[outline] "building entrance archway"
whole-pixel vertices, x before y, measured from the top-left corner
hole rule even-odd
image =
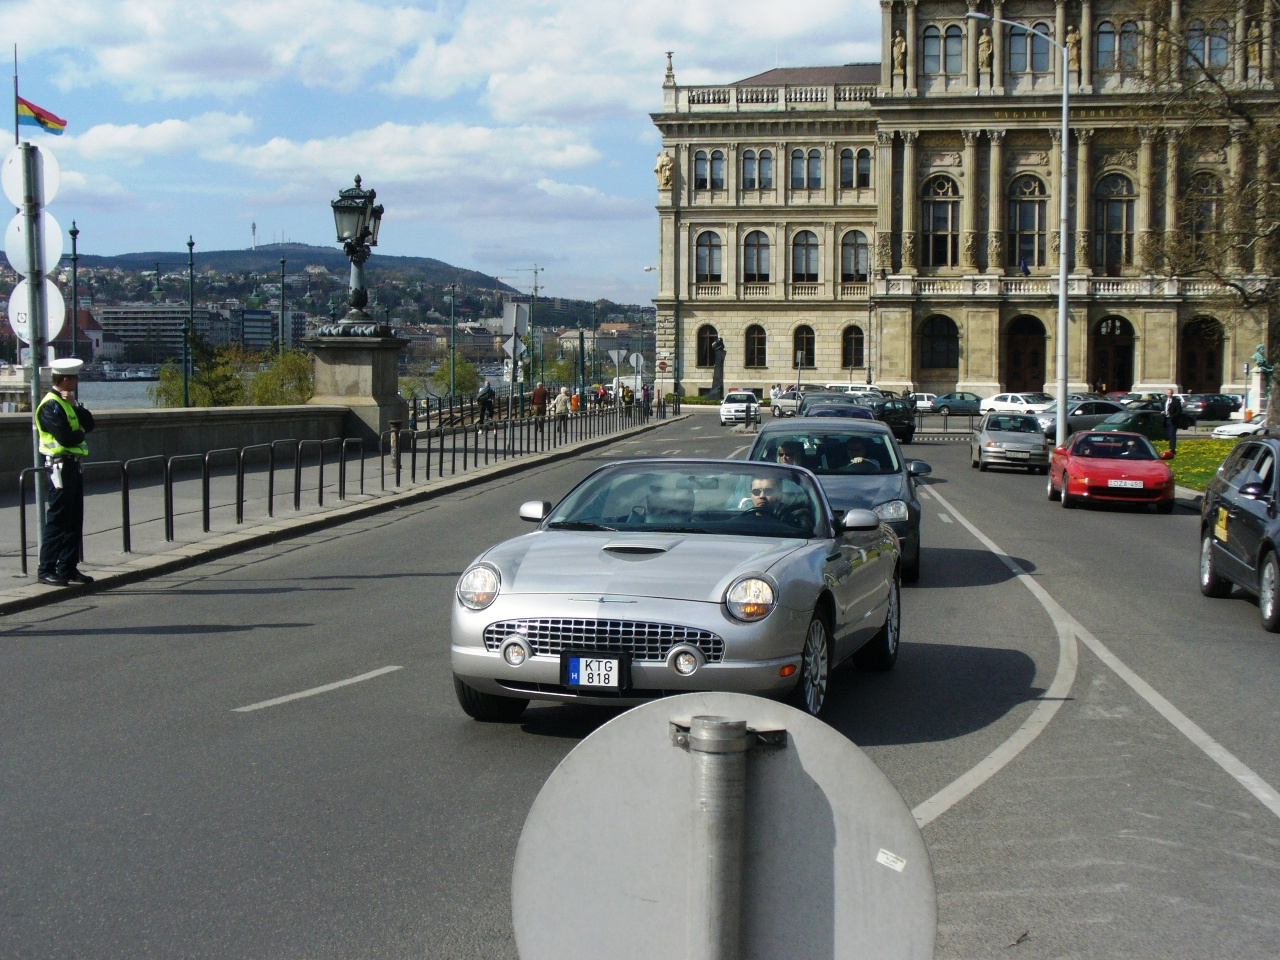
[[[1090,370],[1089,382],[1092,387],[1106,391],[1130,391],[1133,384],[1134,351],[1135,335],[1132,325],[1123,317],[1113,316],[1100,320],[1092,331],[1089,344]]]
[[[1185,393],[1220,393],[1222,388],[1224,345],[1224,332],[1222,324],[1214,318],[1205,317],[1192,320],[1183,327],[1179,342],[1179,384]]]
[[[1020,316],[1013,320],[1006,332],[1003,356],[1003,374],[1004,390],[1011,392],[1042,391],[1046,380],[1045,354],[1046,332],[1041,321],[1032,316]]]

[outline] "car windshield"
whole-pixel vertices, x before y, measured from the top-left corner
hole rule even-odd
[[[1024,402],[1034,404],[1049,403],[1053,398],[1047,394],[1043,393],[1028,393],[1016,395]]]
[[[1107,417],[1101,422],[1108,424],[1121,424],[1129,422],[1132,415],[1127,412],[1118,412]]]
[[[1102,459],[1151,460],[1160,459],[1151,443],[1145,437],[1129,436],[1117,436],[1113,434],[1089,434],[1076,439],[1071,455],[1078,457]]]
[[[1039,434],[1041,430],[1039,423],[1034,417],[1022,415],[1000,415],[993,416],[988,420],[987,427],[988,431]]]
[[[756,402],[755,394],[745,393],[729,393],[724,399],[723,403],[752,403]]]
[[[543,525],[548,530],[606,530],[633,533],[668,533],[799,538],[827,535],[820,496],[811,478],[801,472],[777,465],[742,462],[633,461],[609,466],[592,474],[555,507]]]
[[[897,473],[902,469],[895,448],[888,433],[873,433],[854,430],[824,429],[820,431],[781,431],[765,435],[758,441],[752,453],[752,460],[792,463],[805,467],[819,475],[885,475]]]

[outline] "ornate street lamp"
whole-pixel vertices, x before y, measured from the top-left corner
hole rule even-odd
[[[339,323],[325,326],[319,331],[322,336],[390,336],[390,328],[385,324],[379,323],[363,309],[369,304],[364,277],[364,266],[377,242],[381,219],[384,209],[381,204],[375,205],[376,191],[362,189],[360,176],[355,176],[354,187],[341,190],[338,199],[331,201],[337,238],[351,263],[348,301],[351,309]]]

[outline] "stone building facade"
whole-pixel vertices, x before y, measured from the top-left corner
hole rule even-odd
[[[1247,155],[1229,128],[1183,130],[1161,119],[1158,93],[1177,70],[1161,57],[1139,1],[1112,0],[882,0],[881,63],[775,70],[724,86],[680,87],[669,55],[662,112],[651,115],[664,140],[657,164],[661,267],[656,358],[659,389],[693,395],[710,390],[717,338],[725,344],[725,386],[765,390],[774,383],[856,381],[929,392],[1039,390],[1056,382],[1061,154],[1061,83],[1070,78],[1068,378],[1071,388],[1244,392],[1243,364],[1266,338],[1264,318],[1238,308],[1210,279],[1172,276],[1160,270],[1160,240],[1209,227],[1218,200],[1248,165],[1271,159]],[[1189,0],[1171,0],[1173,23],[1196,32],[1221,81],[1266,104],[1274,100],[1273,0],[1240,0],[1234,20],[1200,23]],[[1025,31],[967,17],[970,11],[1025,24]],[[1265,271],[1263,262],[1229,264],[1241,277]],[[1191,190],[1201,198],[1192,225],[1185,210]],[[1062,40],[1067,55],[1034,34],[1035,29]]]

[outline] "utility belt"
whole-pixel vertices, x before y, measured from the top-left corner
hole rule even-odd
[[[80,458],[71,454],[62,454],[55,456],[45,456],[45,464],[49,469],[49,475],[52,486],[57,490],[63,489],[64,485],[63,475],[65,471],[74,473],[80,471],[79,462]]]

